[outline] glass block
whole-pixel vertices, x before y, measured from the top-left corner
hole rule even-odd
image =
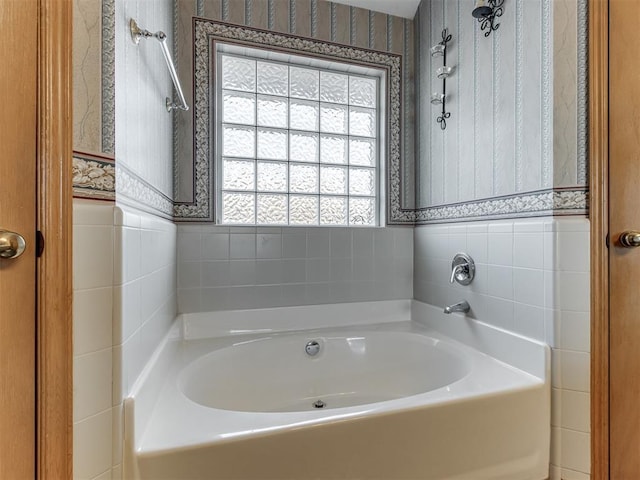
[[[354,105],[375,108],[377,105],[377,80],[352,76],[349,79],[349,104]]]
[[[258,129],[257,144],[257,157],[262,159],[287,160],[287,132],[278,130]]]
[[[347,198],[343,197],[320,197],[320,224],[331,225],[347,225]]]
[[[320,74],[320,100],[323,101],[337,103],[347,103],[348,99],[348,76],[344,75],[321,71]]]
[[[367,195],[371,196],[375,195],[375,170],[363,168],[351,168],[349,172],[349,193],[352,195]]]
[[[255,125],[255,95],[238,92],[226,91],[223,94],[223,123],[236,123],[248,125]]]
[[[330,133],[347,134],[347,117],[348,116],[347,107],[338,105],[321,104],[320,111],[320,124],[322,132]]]
[[[354,225],[375,225],[375,200],[372,198],[349,198],[349,224]]]
[[[257,92],[271,95],[288,96],[288,67],[284,65],[258,61],[257,64]]]
[[[223,126],[222,144],[222,155],[225,156],[251,158],[255,157],[255,128],[251,128],[227,125]]]
[[[287,192],[287,164],[279,162],[258,162],[257,167],[257,191],[283,192]]]
[[[318,196],[307,196],[291,195],[289,198],[289,223],[293,225],[299,224],[316,225],[318,224]]]
[[[223,159],[223,190],[254,190],[255,186],[255,172],[254,174],[255,165],[254,161]]]
[[[289,161],[312,162],[318,162],[319,143],[318,134],[316,133],[290,132],[289,137]]]
[[[287,195],[257,194],[257,224],[287,224]]]
[[[288,103],[287,99],[272,97],[258,96],[257,105],[257,124],[260,126],[282,128],[287,128],[288,107]]]
[[[349,117],[349,130],[351,135],[356,135],[370,137],[376,137],[376,111],[372,109],[361,108],[355,107],[351,107]]]
[[[290,67],[290,96],[293,97],[314,100],[318,100],[319,86],[319,71],[311,69],[295,67]]]
[[[321,166],[320,171],[320,193],[325,194],[347,194],[347,170],[345,167]]]
[[[349,141],[349,163],[352,165],[369,166],[373,167],[376,163],[376,144],[375,140],[364,139],[360,138],[351,138]]]
[[[223,223],[240,224],[255,224],[255,194],[243,193],[233,193],[223,192],[222,199],[222,209]]]
[[[291,192],[306,193],[317,193],[318,189],[318,166],[314,165],[302,165],[290,164],[289,170],[290,182],[289,188]]]
[[[256,61],[254,60],[229,56],[224,55],[222,58],[222,89],[228,89],[255,92],[256,86]]]
[[[322,163],[347,164],[347,138],[343,137],[326,135],[321,135],[320,142],[320,160]]]
[[[297,100],[290,100],[290,129],[303,130],[318,131],[319,118],[318,107],[318,103],[312,102],[308,102]]]

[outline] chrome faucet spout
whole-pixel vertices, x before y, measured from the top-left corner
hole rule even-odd
[[[445,314],[449,314],[455,312],[461,312],[465,313],[469,312],[470,308],[469,304],[466,300],[462,300],[462,301],[449,305],[444,308],[444,312]]]

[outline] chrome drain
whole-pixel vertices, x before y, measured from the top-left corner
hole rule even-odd
[[[318,400],[312,404],[313,407],[317,409],[320,409],[325,407],[326,405],[326,403],[321,400]]]

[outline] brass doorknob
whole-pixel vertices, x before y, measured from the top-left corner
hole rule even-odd
[[[9,231],[0,230],[0,258],[5,258],[10,259],[18,257],[24,252],[26,245],[24,238],[20,234]]]
[[[620,244],[624,247],[628,248],[632,248],[640,246],[640,231],[626,231],[621,234],[619,238]]]

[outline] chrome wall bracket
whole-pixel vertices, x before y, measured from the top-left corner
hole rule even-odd
[[[129,22],[129,27],[133,43],[138,45],[141,39],[153,37],[157,39],[160,43],[162,51],[180,103],[173,102],[171,98],[167,97],[165,103],[167,111],[170,112],[175,109],[187,111],[189,109],[180,84],[176,70],[167,45],[167,38],[165,33],[161,31],[153,33],[148,30],[140,28],[135,20],[132,17]]]

